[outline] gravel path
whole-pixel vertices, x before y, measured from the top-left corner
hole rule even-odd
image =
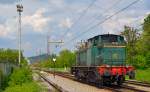
[[[48,79],[50,79],[48,80],[56,84],[61,87],[65,90],[69,92],[112,92],[112,91],[104,89],[102,89],[92,86],[77,82],[66,78],[61,77],[56,75],[54,79],[54,76],[52,74],[48,74],[44,72],[40,72]]]

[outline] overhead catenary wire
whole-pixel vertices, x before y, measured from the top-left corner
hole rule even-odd
[[[72,28],[83,18],[88,11],[93,5],[97,0],[93,0],[88,6],[87,8],[83,10],[81,14],[74,23],[73,23],[71,28],[67,28],[67,30],[62,36],[62,40],[65,36],[71,29]]]
[[[116,2],[106,9],[100,14],[98,16],[94,17],[94,18],[92,21],[85,26],[90,26],[95,20],[93,20],[96,19],[102,16],[102,14],[109,12],[111,9],[117,5],[122,1],[124,0],[117,0]]]
[[[95,25],[87,29],[87,30],[76,36],[75,37],[64,44],[63,45],[64,47],[67,43],[68,46],[68,44],[73,42],[73,40],[74,40],[86,33],[87,33],[98,26],[102,24],[113,17],[114,16],[122,12],[131,6],[135,4],[141,0],[136,0],[134,1],[125,7],[121,9],[113,14],[107,17],[102,21],[99,22]]]
[[[67,31],[62,35],[62,39],[64,39],[66,34],[71,30],[71,28],[72,28],[85,16],[89,9],[93,6],[96,1],[97,0],[93,0],[95,1],[91,2],[91,4],[89,4],[89,6],[82,11],[82,13],[77,20],[73,23],[72,27],[67,29]],[[97,16],[95,14],[96,18],[93,19],[96,19],[98,17],[102,16],[100,15],[102,14],[109,11],[115,6],[122,1],[124,0],[118,0],[109,7],[102,12],[104,13],[101,13],[101,14]],[[87,25],[90,26],[88,25],[92,23],[91,22]],[[93,23],[94,21],[95,20],[92,21]]]
[[[109,7],[103,11],[103,12],[96,16],[97,15],[93,15],[97,17],[94,17],[92,21],[85,26],[89,27],[92,23],[93,24],[95,20],[96,19],[101,16],[102,16],[102,14],[106,13],[111,10],[111,9],[117,5],[122,1],[124,0],[118,0]]]

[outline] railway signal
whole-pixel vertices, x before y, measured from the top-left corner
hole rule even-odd
[[[55,79],[55,66],[56,58],[53,58],[54,69],[54,73],[53,74]]]
[[[53,62],[56,62],[56,58],[53,58]]]

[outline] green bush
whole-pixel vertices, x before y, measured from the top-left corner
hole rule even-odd
[[[32,73],[30,69],[28,68],[18,68],[14,70],[10,77],[10,79],[9,86],[20,85],[22,85],[24,83],[31,82],[32,80]]]
[[[32,74],[31,70],[27,67],[23,67],[19,68],[16,68],[13,72],[10,77],[9,85],[5,90],[4,92],[41,92],[41,87],[36,83],[32,80]]]
[[[3,76],[1,69],[0,72],[0,82],[2,78],[2,74]]]
[[[2,92],[2,90],[3,90],[8,86],[9,76],[7,76],[3,75],[3,73],[0,69],[0,92]]]
[[[8,87],[4,92],[42,92],[39,90],[41,90],[38,84],[34,82],[29,82],[31,83],[24,83],[21,85],[17,85]]]
[[[137,68],[139,69],[143,69],[148,67],[146,63],[147,63],[146,60],[146,58],[145,57],[141,55],[138,55],[134,57],[134,61],[133,65]]]

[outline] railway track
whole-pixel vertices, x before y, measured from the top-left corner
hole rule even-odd
[[[150,87],[150,83],[141,82],[134,80],[126,80],[125,83],[137,85],[139,86]]]
[[[50,81],[43,75],[39,73],[38,73],[41,78],[50,85],[54,88],[55,88],[57,92],[69,92],[65,90],[56,84]]]
[[[150,91],[144,91],[146,90],[136,88],[131,86],[125,85],[124,84],[120,86],[116,85],[108,86],[104,86],[101,88],[105,89],[110,90],[114,92],[150,92]],[[86,82],[81,81],[77,80],[74,76],[69,73],[65,72],[55,72],[55,76],[56,75],[66,78],[71,79],[71,80],[81,82],[87,84]],[[140,86],[138,85],[142,86],[147,85],[146,87],[150,87],[150,86],[146,84],[141,84],[143,83],[139,84],[141,83],[134,83],[132,84],[136,85]],[[54,74],[54,72],[50,71],[44,71],[52,74]],[[94,84],[89,84],[89,85],[93,86],[97,86]],[[124,83],[133,83],[128,81],[127,81]]]

